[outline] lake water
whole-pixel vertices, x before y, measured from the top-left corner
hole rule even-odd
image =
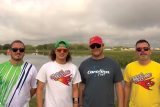
[[[49,56],[40,55],[30,54],[26,54],[24,58],[24,60],[29,62],[35,65],[37,69],[38,71],[42,65],[47,62],[51,60],[50,59]],[[72,57],[72,61],[75,65],[79,66],[81,62],[87,58],[89,57],[87,56],[83,57],[85,56],[74,56]],[[4,55],[5,54],[0,54],[0,63],[1,63],[10,59],[10,56]]]

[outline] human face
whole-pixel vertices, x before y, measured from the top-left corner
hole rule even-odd
[[[136,53],[138,57],[138,60],[142,61],[146,61],[150,60],[151,51],[149,45],[147,43],[143,42],[144,43],[138,43],[136,46]]]
[[[56,56],[56,60],[66,60],[67,54],[68,56],[69,49],[62,46],[63,47],[60,47],[56,48],[55,52]]]
[[[102,56],[103,56],[103,46],[105,45],[101,44],[93,43],[95,44],[90,45],[91,52],[93,57],[98,58]]]
[[[24,50],[25,52],[24,45],[21,43],[14,43],[11,47],[10,51],[11,59],[11,60],[15,61],[19,62],[17,61],[22,61],[24,56]]]

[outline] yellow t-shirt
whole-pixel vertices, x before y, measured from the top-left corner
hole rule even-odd
[[[160,107],[160,64],[156,62],[152,61],[148,64],[144,66],[139,64],[138,60],[127,65],[125,70],[124,73],[124,80],[127,82],[132,82],[131,91],[130,101],[129,105],[131,105],[128,107]]]

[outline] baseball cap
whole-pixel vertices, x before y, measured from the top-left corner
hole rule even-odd
[[[101,37],[96,35],[92,37],[91,37],[89,41],[89,45],[91,45],[95,43],[99,44],[103,44],[103,41]]]
[[[58,40],[54,45],[55,48],[62,47],[69,48],[69,43],[65,40]]]

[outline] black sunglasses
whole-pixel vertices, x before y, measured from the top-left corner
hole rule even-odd
[[[101,44],[94,44],[90,45],[91,50],[92,49],[96,48],[100,48],[101,46]]]
[[[142,48],[136,48],[136,51],[141,52],[142,50],[147,51],[151,49],[148,47],[144,47]]]
[[[12,48],[10,49],[14,52],[17,52],[19,49],[19,53],[20,51],[21,53],[25,51],[25,49],[23,48]]]

